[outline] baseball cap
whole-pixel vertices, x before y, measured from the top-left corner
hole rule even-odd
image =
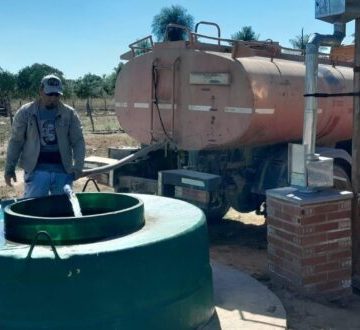
[[[58,93],[58,94],[63,95],[63,92],[62,83],[59,77],[53,74],[51,74],[43,77],[41,81],[41,86],[43,86],[43,89],[45,94]]]

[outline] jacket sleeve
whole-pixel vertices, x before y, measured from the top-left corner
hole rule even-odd
[[[78,114],[77,116],[76,110],[72,111],[69,136],[70,134],[70,143],[73,151],[74,165],[74,169],[76,173],[81,173],[84,165],[85,153],[85,143],[83,135],[82,126]]]
[[[25,111],[21,107],[15,114],[11,132],[11,134],[7,149],[6,161],[5,168],[5,175],[11,175],[15,173],[15,169],[22,151],[26,136],[26,132],[28,123],[28,117]]]

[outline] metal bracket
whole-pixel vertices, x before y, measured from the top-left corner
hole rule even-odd
[[[41,231],[37,232],[32,242],[28,253],[26,257],[26,259],[31,259],[31,256],[34,248],[37,242],[38,242],[39,236],[45,236],[48,240],[55,257],[55,259],[61,260],[61,259],[56,249],[53,241],[50,235],[45,231]]]

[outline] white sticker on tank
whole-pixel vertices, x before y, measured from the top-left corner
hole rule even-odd
[[[181,182],[185,184],[187,184],[199,187],[205,187],[205,183],[202,181],[186,178],[181,178]]]
[[[252,108],[248,108],[234,107],[225,107],[224,110],[224,112],[233,113],[251,114],[252,114],[253,111]]]
[[[264,108],[260,109],[255,109],[255,112],[259,114],[274,114],[275,110],[276,109],[267,109]]]
[[[209,111],[211,110],[211,106],[203,105],[189,105],[188,108],[189,110],[196,111]]]
[[[134,103],[134,108],[138,108],[147,109],[149,108],[149,103]]]
[[[159,109],[164,110],[171,110],[172,108],[172,104],[165,103],[162,103],[158,104]],[[174,109],[176,109],[177,105],[176,107],[176,103],[174,106]]]
[[[128,105],[127,102],[115,102],[115,107],[120,108],[127,108]]]
[[[190,84],[201,85],[229,85],[230,83],[230,73],[219,73],[205,72],[203,73],[190,73],[189,82]]]

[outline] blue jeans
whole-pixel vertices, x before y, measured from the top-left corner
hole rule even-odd
[[[25,198],[41,197],[50,195],[58,195],[64,193],[63,188],[66,184],[72,185],[74,179],[73,174],[54,172],[39,170],[35,170],[30,174],[25,172],[24,177],[25,186],[24,195]]]

